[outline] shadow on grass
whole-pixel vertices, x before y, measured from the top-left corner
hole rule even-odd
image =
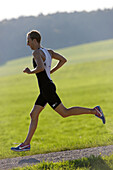
[[[40,161],[34,158],[30,158],[28,159],[24,159],[19,161],[18,163],[19,165],[28,164],[33,164],[40,163]]]
[[[96,157],[93,155],[88,158],[84,158],[76,160],[73,160],[68,162],[69,164],[70,169],[84,168],[85,169],[86,168],[90,170],[111,170],[111,169],[107,163],[105,162],[101,156]]]

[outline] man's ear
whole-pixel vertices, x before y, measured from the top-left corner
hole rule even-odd
[[[38,41],[35,39],[33,39],[34,43],[36,43]]]

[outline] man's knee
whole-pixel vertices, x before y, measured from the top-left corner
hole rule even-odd
[[[62,106],[60,107],[55,109],[56,112],[60,114],[63,118],[65,118],[69,116],[68,113],[68,109],[63,106],[62,108]]]
[[[43,109],[43,107],[36,105],[35,105],[32,110],[30,114],[31,119],[35,119],[38,118],[38,117],[40,113]]]
[[[68,117],[65,115],[63,115],[59,114],[64,118]]]
[[[31,110],[30,115],[31,119],[33,116],[33,112]]]
[[[61,114],[63,113],[59,114],[64,118],[68,117],[69,116],[65,113]]]
[[[35,119],[38,118],[39,114],[35,111],[33,109],[30,113],[30,115],[31,119]]]

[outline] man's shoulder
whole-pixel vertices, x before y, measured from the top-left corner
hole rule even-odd
[[[49,53],[50,52],[53,52],[53,49],[49,49],[51,48],[47,49]]]
[[[54,51],[51,49],[47,49],[51,56],[53,56]]]
[[[32,54],[34,57],[41,54],[40,50],[38,49],[36,49]]]

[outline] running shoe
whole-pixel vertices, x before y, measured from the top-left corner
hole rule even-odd
[[[18,152],[25,151],[29,151],[30,149],[30,144],[28,145],[23,145],[23,143],[20,144],[20,145],[16,147],[12,147],[11,150],[14,151]]]
[[[101,108],[99,107],[101,106],[97,106],[93,108],[101,115],[99,116],[98,117],[95,113],[95,116],[101,119],[104,125],[105,123],[105,118]]]

